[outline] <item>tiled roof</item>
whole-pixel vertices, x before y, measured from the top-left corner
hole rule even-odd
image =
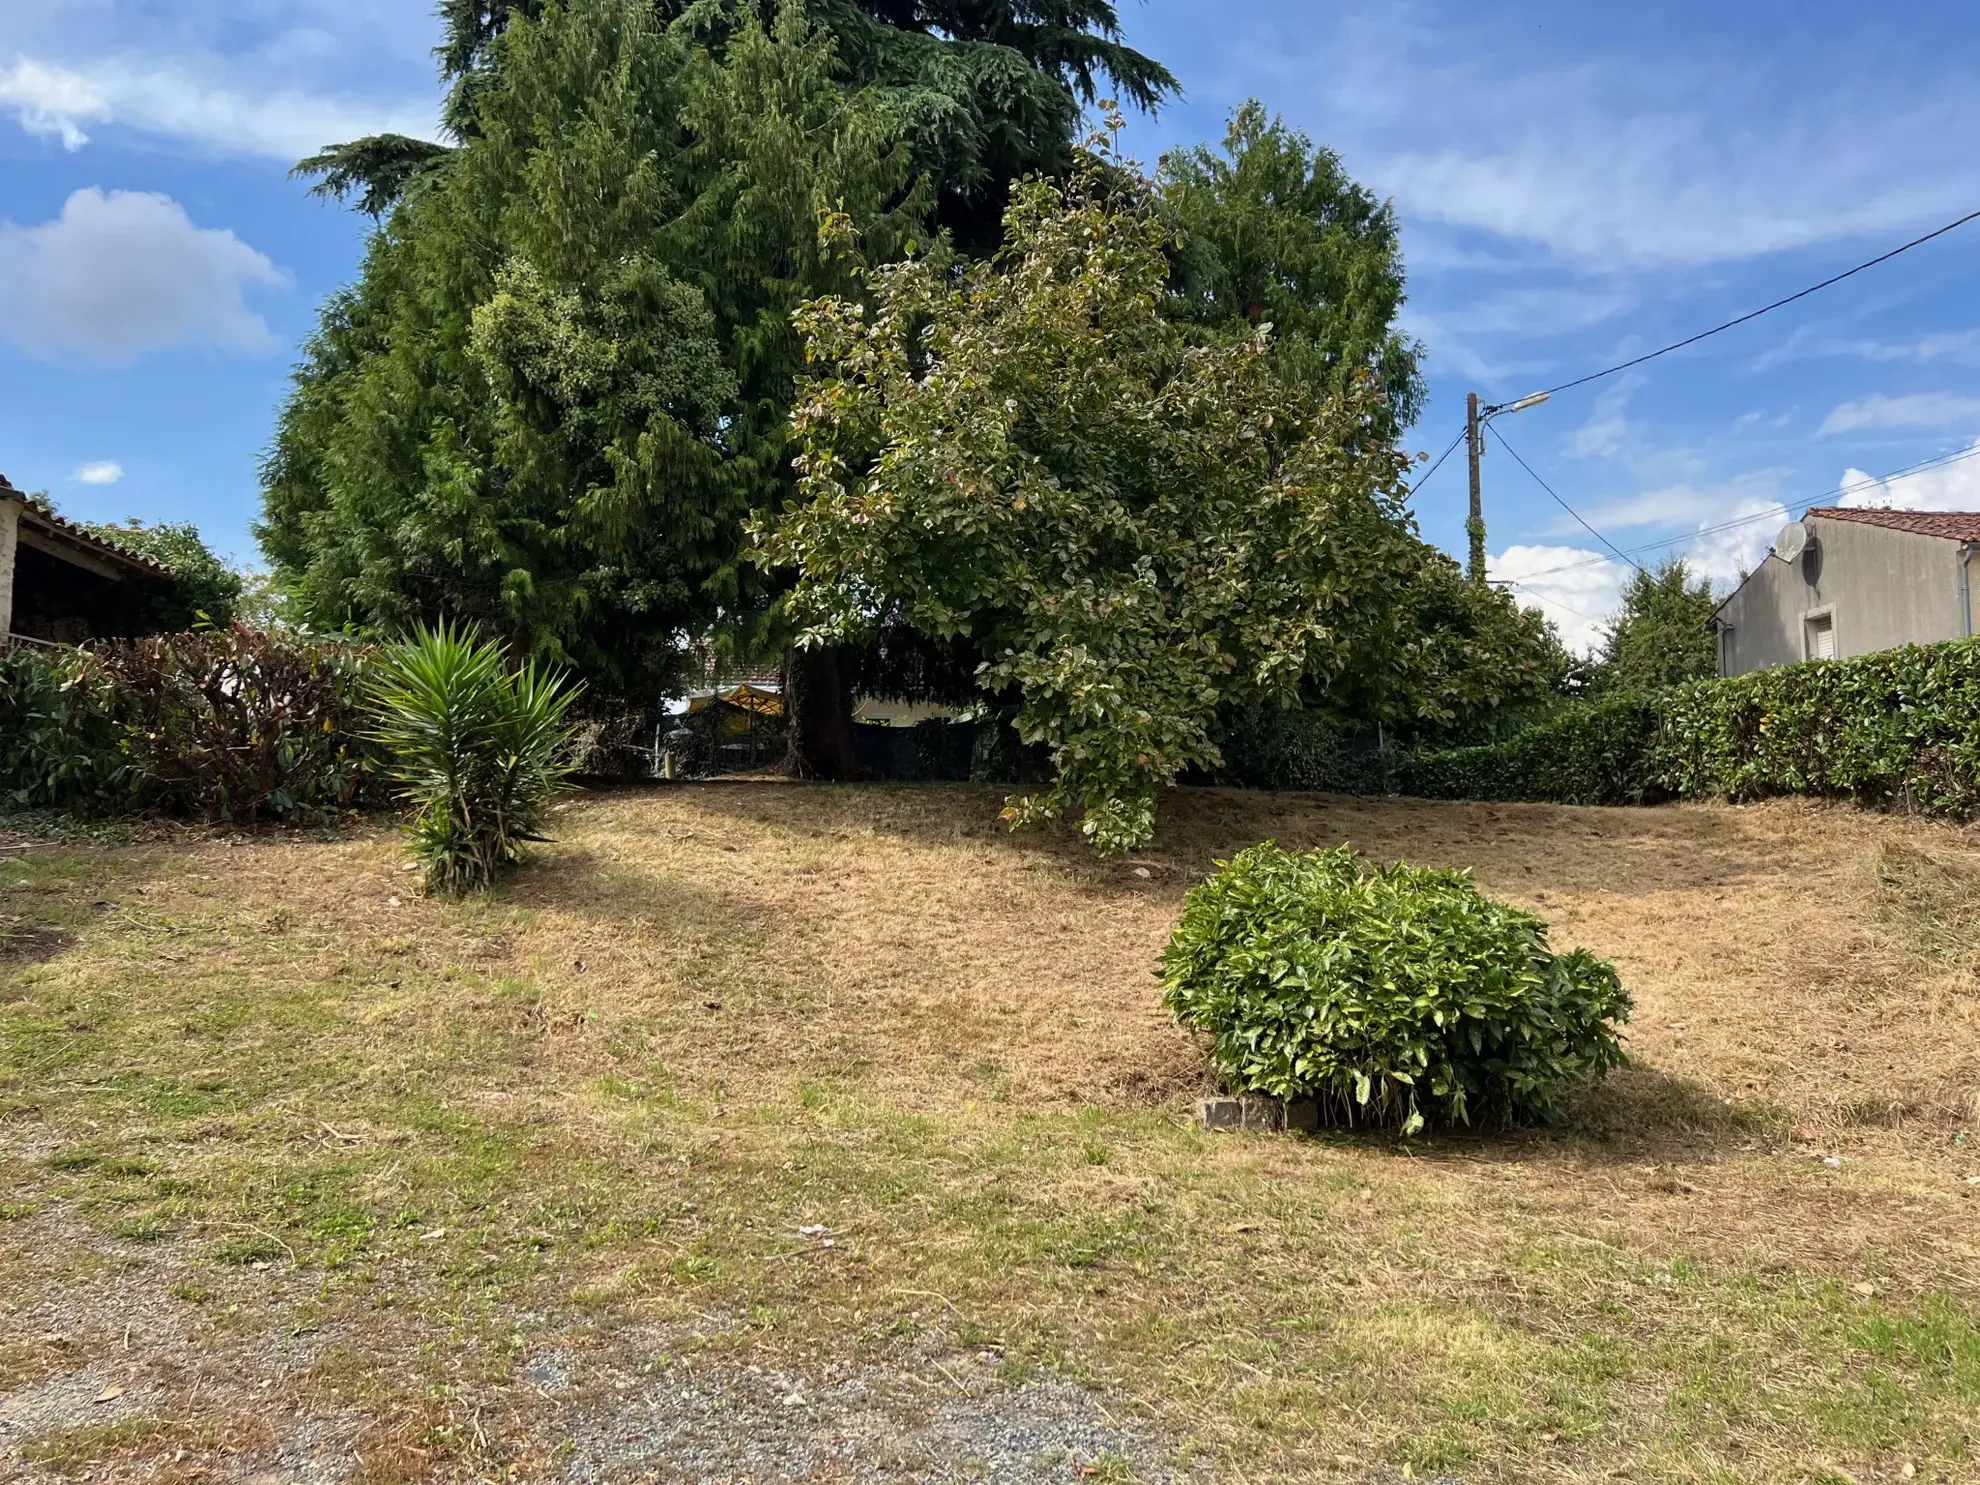
[[[1806,511],[1807,516],[1855,522],[1922,535],[1952,540],[1980,542],[1980,512],[1951,512],[1911,511],[1871,508],[1816,507]]]
[[[25,506],[22,517],[64,539],[151,577],[170,579],[174,574],[170,568],[107,539],[95,532],[71,522],[31,501],[4,477],[0,475],[0,500],[19,500]]]

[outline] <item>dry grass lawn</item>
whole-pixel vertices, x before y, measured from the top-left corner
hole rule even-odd
[[[11,850],[0,880],[0,1394],[90,1396],[0,1432],[0,1466],[99,1479],[227,1479],[316,1427],[359,1479],[561,1478],[559,1414],[524,1365],[547,1346],[627,1368],[653,1339],[792,1373],[934,1343],[996,1355],[1007,1377],[1066,1373],[1165,1442],[1177,1469],[1201,1480],[1366,1480],[1380,1470],[1493,1482],[1980,1480],[1980,841],[1966,831],[1798,803],[1622,811],[1184,791],[1166,802],[1159,847],[1131,864],[1097,863],[1071,837],[1005,835],[989,790],[735,784],[575,800],[532,867],[480,903],[422,899],[388,829],[319,837],[188,835]],[[1188,1116],[1203,1088],[1200,1050],[1164,1020],[1150,973],[1187,890],[1221,855],[1265,837],[1474,869],[1485,889],[1540,911],[1560,948],[1580,943],[1614,959],[1636,998],[1628,1071],[1578,1100],[1564,1128],[1450,1138],[1205,1136]]]

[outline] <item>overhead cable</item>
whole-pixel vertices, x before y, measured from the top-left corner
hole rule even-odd
[[[1503,432],[1494,425],[1488,425],[1492,434],[1505,449],[1551,498],[1579,524],[1613,553],[1631,566],[1640,568],[1640,564],[1598,531],[1556,492],[1518,453],[1505,438]]]
[[[1661,357],[1748,322],[1825,289],[1931,241],[1980,218],[1980,211],[1974,211],[1932,231],[1790,295],[1686,338],[1634,358],[1546,389],[1537,395],[1550,395],[1602,379]]]
[[[1603,620],[1572,607],[1555,597],[1532,588],[1522,580],[1505,579],[1501,581],[1507,586],[1520,589],[1539,602],[1550,604],[1571,615],[1591,623],[1601,624]]]
[[[1413,497],[1464,439],[1467,429],[1461,428],[1453,440],[1416,482],[1411,485],[1408,494]]]
[[[1840,486],[1819,496],[1790,505],[1781,501],[1778,507],[1791,513],[1804,512],[1856,491],[1886,484],[1894,480],[1980,456],[1980,443],[1972,447],[1911,465],[1885,475],[1869,477]],[[1635,546],[1626,550],[1631,553],[1646,553],[1685,543],[1706,536],[1777,518],[1776,509],[1770,509],[1700,528],[1696,531]],[[1535,578],[1608,562],[1608,557],[1595,556],[1525,575]]]

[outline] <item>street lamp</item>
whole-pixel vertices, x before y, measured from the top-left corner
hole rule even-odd
[[[1546,402],[1551,394],[1547,392],[1532,393],[1511,403],[1481,407],[1478,396],[1474,391],[1467,398],[1467,431],[1470,505],[1467,526],[1469,541],[1468,577],[1474,582],[1482,584],[1486,581],[1486,535],[1482,509],[1481,472],[1482,439],[1481,434],[1484,424],[1499,415],[1519,412]]]

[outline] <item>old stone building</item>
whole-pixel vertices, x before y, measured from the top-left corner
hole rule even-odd
[[[0,475],[0,636],[64,643],[143,632],[158,586],[172,582],[172,571],[98,537],[34,503]]]

